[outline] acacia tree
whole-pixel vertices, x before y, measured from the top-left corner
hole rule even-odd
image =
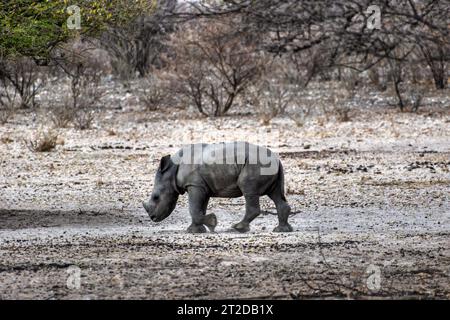
[[[139,15],[154,10],[155,0],[139,0],[135,1],[119,0],[110,1],[106,0],[79,0],[75,4],[79,10],[80,18],[80,29],[71,29],[67,22],[71,15],[78,12],[67,10],[72,3],[68,0],[60,1],[47,1],[20,0],[16,1],[0,1],[0,58],[8,58],[22,56],[45,60],[53,49],[61,43],[66,42],[75,36],[83,35],[88,36],[97,35],[111,25],[122,25]]]
[[[42,85],[44,76],[40,73],[39,66],[46,65],[52,60],[52,52],[62,44],[76,37],[82,37],[97,36],[110,25],[123,25],[136,17],[146,12],[152,12],[156,0],[139,0],[135,1],[121,0],[110,1],[106,0],[81,0],[76,2],[77,9],[67,10],[72,3],[68,0],[60,1],[46,1],[18,0],[16,1],[0,1],[0,105],[9,108],[17,104],[15,97],[20,97],[20,106],[25,107],[35,106],[35,97]],[[71,25],[66,23],[79,13],[80,22],[79,28],[71,29]]]

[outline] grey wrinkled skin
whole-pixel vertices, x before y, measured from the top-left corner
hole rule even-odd
[[[145,209],[154,223],[161,221],[170,215],[174,209],[179,195],[187,192],[189,199],[189,209],[192,219],[192,223],[186,231],[193,233],[201,233],[206,232],[205,224],[212,232],[217,222],[214,214],[205,215],[208,202],[211,197],[233,198],[245,196],[245,214],[242,220],[233,226],[236,231],[243,232],[249,231],[249,225],[260,213],[260,197],[266,195],[275,203],[279,223],[274,232],[289,232],[293,230],[288,221],[291,209],[285,198],[283,168],[276,154],[264,147],[242,142],[230,143],[208,144],[198,144],[185,147],[172,156],[166,156],[162,158],[155,178],[154,189],[149,201],[143,203]],[[255,161],[254,152],[265,154],[269,156],[271,164],[262,158]],[[223,161],[207,162],[201,160],[212,156]],[[271,171],[264,171],[265,168],[271,167]],[[196,148],[201,152],[190,152]]]

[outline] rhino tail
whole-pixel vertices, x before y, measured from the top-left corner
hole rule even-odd
[[[207,214],[209,215],[205,215],[203,219],[203,224],[206,225],[211,232],[214,232],[214,230],[217,225],[217,219],[215,214]]]
[[[281,196],[284,201],[287,201],[285,195],[284,177],[284,172],[283,167],[281,161],[279,161],[278,179],[278,182],[280,185]]]

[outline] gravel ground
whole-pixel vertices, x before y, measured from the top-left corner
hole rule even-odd
[[[20,114],[10,123],[0,128],[0,298],[66,299],[261,298],[450,298],[450,117],[448,112],[423,112],[418,115],[393,111],[373,112],[354,115],[352,121],[343,123],[311,121],[299,129],[287,118],[275,119],[270,126],[262,127],[257,119],[247,116],[234,116],[217,119],[192,119],[161,113],[149,115],[131,110],[107,110],[93,130],[59,129],[60,143],[53,152],[37,153],[29,151],[24,140],[31,138],[41,122]],[[219,225],[215,234],[191,235],[184,232],[189,223],[186,196],[182,196],[173,214],[160,224],[153,224],[139,204],[151,193],[154,172],[161,156],[176,150],[185,142],[245,140],[266,144],[279,153],[285,168],[288,200],[296,213],[290,220],[295,232],[287,234],[271,233],[277,217],[269,214],[258,216],[248,234],[233,233],[228,229],[243,216],[243,199],[212,199],[208,210],[218,215]],[[268,199],[261,199],[264,210],[275,211]]]

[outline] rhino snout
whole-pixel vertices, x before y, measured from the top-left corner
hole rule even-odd
[[[156,217],[156,214],[155,216],[150,208],[150,207],[149,203],[145,202],[142,203],[144,208],[149,215],[152,221],[155,221]]]

